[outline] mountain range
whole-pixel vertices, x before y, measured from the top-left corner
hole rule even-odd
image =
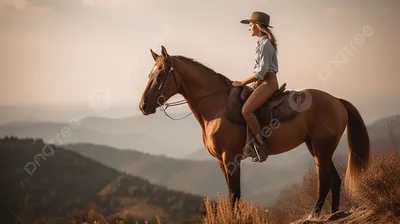
[[[155,222],[156,214],[168,223],[181,223],[196,215],[203,201],[203,197],[187,193],[171,190],[163,186],[153,184],[142,178],[129,175],[105,166],[100,163],[59,146],[46,144],[41,140],[7,137],[0,140],[0,183],[2,187],[0,193],[1,223],[46,223],[72,223],[73,218],[76,213],[87,208],[90,204],[95,204],[103,214],[108,215],[119,213],[127,217],[130,222],[137,221],[142,223],[146,220]]]
[[[70,121],[62,123],[54,122],[25,121],[13,122],[0,125],[0,137],[15,135],[15,136],[31,138],[40,138],[47,142],[52,141],[59,144],[76,143],[92,143],[113,146],[113,147],[135,149],[145,152],[157,155],[164,155],[177,158],[182,158],[192,153],[196,149],[202,146],[201,131],[194,118],[187,118],[185,121],[175,122],[160,114],[156,114],[152,118],[144,119],[140,116],[136,116],[116,119],[100,117],[90,117],[82,119],[71,119]],[[71,133],[67,136],[62,136],[62,130],[66,128],[71,128]],[[70,127],[71,123],[75,123],[75,128]]]

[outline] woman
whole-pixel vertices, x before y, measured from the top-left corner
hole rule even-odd
[[[241,86],[253,83],[254,90],[243,106],[242,113],[252,134],[257,139],[258,145],[258,150],[260,157],[260,162],[267,160],[267,145],[261,133],[261,128],[256,116],[255,116],[254,112],[266,102],[278,89],[278,83],[276,75],[278,71],[277,50],[276,40],[270,29],[269,23],[270,19],[269,15],[261,12],[253,12],[250,19],[242,20],[241,23],[245,24],[249,24],[249,30],[252,36],[254,36],[258,38],[255,54],[255,62],[253,72],[253,74],[242,81],[237,81],[233,82],[233,86]]]

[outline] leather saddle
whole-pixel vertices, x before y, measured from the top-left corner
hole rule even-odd
[[[257,109],[255,113],[260,123],[261,127],[269,125],[272,119],[277,119],[281,123],[290,120],[295,117],[299,110],[300,104],[304,100],[301,96],[301,92],[292,90],[292,91],[286,90],[286,83],[284,83],[261,107]],[[252,93],[253,89],[247,86],[243,86],[241,87],[232,87],[229,93],[229,97],[228,102],[226,106],[226,114],[229,120],[234,123],[244,126],[247,125],[245,120],[242,114],[242,108],[247,99],[250,95]]]

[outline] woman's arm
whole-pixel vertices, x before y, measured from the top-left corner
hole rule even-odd
[[[243,85],[246,85],[255,81],[258,80],[254,75],[252,75],[248,77],[241,81],[242,86]]]
[[[253,75],[251,76],[250,76],[241,81],[235,81],[231,84],[234,86],[243,86],[253,82],[257,80],[257,78]]]

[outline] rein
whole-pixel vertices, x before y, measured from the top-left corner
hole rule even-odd
[[[166,116],[173,120],[181,120],[187,117],[193,113],[191,112],[184,116],[180,118],[174,118],[169,115],[166,111],[168,107],[172,107],[181,105],[189,103],[185,100],[179,100],[181,101],[177,101],[170,103],[165,103],[164,105],[160,106],[160,110],[164,112]],[[226,90],[222,90],[224,91],[219,91],[212,93],[208,94],[197,99],[191,102],[196,102],[202,99],[209,97],[213,95],[221,94],[226,92]]]
[[[173,73],[174,81],[178,87],[178,83],[176,80],[174,70],[174,66],[173,68],[172,63],[171,61],[171,66],[166,77],[163,81],[163,85],[160,85],[161,92],[159,97],[157,98],[157,102],[159,105],[160,110],[164,112],[167,117],[173,120],[181,120],[187,117],[193,113],[191,112],[184,116],[180,118],[174,118],[169,115],[166,111],[168,107],[172,107],[181,105],[189,103],[185,100],[181,100],[170,103],[167,103],[163,94],[164,89],[166,88],[168,76],[172,73]],[[226,90],[223,90],[215,92],[199,97],[198,99],[191,101],[194,103],[214,95],[221,94],[226,92]],[[160,103],[160,99],[162,99],[163,103]]]

